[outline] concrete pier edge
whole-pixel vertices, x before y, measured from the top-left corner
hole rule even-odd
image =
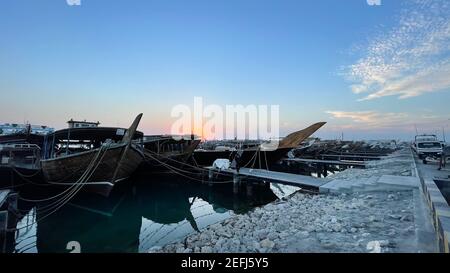
[[[419,177],[426,200],[432,214],[433,224],[436,231],[439,247],[439,251],[446,253],[450,253],[450,207],[441,192],[434,180],[428,178],[424,178],[420,177],[413,152],[411,151],[413,162],[413,172],[415,176]]]
[[[434,181],[430,179],[421,179],[422,183],[423,190],[432,214],[433,222],[438,237],[439,247],[441,252],[450,253],[450,244],[449,246],[450,238],[450,208],[442,194]]]

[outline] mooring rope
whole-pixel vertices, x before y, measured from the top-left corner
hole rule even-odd
[[[107,145],[102,145],[98,152],[91,161],[86,170],[78,180],[78,181],[72,184],[69,188],[65,190],[61,193],[56,196],[60,196],[64,193],[71,191],[66,195],[52,203],[48,204],[43,207],[39,208],[39,212],[45,213],[49,211],[49,213],[43,216],[38,220],[37,219],[33,222],[24,226],[19,228],[15,228],[16,231],[22,229],[27,228],[43,220],[51,215],[57,211],[66,204],[77,194],[93,175],[105,156],[107,151],[110,147],[110,143]],[[40,199],[38,202],[43,202],[43,200],[47,199],[47,201],[55,198],[55,196],[51,198]],[[98,160],[100,154],[103,150],[103,156]],[[95,161],[99,161],[96,163]]]
[[[106,152],[109,148],[109,145],[104,147],[102,146],[103,153],[100,159],[98,160],[98,155],[92,162],[98,161],[97,162],[97,163],[94,168],[93,165],[85,171],[85,172],[82,176],[78,181],[80,181],[79,183],[77,182],[74,184],[78,184],[74,188],[67,196],[62,198],[67,200],[67,202],[61,204],[63,205],[71,200],[73,196],[74,196],[81,190],[85,183],[87,183],[92,176],[95,172],[106,154]],[[53,204],[63,202],[64,200],[60,201],[62,202],[58,201],[53,202]],[[41,211],[43,210],[40,206],[39,210]],[[49,207],[51,206],[47,205],[44,208]],[[100,155],[100,152],[97,154]]]
[[[152,155],[146,155],[149,156],[151,159],[155,160],[159,162],[167,168],[175,173],[188,179],[197,181],[202,182],[204,182],[204,180],[189,176],[182,173],[180,172],[187,172],[193,174],[197,174],[199,173],[194,173],[181,169],[175,167],[161,161],[156,158],[151,156]],[[234,181],[230,180],[228,181],[208,181],[208,183],[221,184],[230,183]],[[206,171],[204,170],[202,169],[202,171]],[[229,175],[231,174],[227,174],[225,175]],[[223,174],[225,173],[220,173]]]
[[[157,159],[157,157],[161,157],[168,160],[172,161],[176,163],[190,167],[193,169],[198,170],[201,172],[207,171],[206,170],[206,169],[189,164],[172,158],[170,157],[161,155],[154,152],[146,149],[147,152],[151,153],[156,155],[156,157],[147,154],[147,156],[148,156],[157,161],[161,164],[159,165],[168,166],[168,165],[171,167],[179,170],[184,172],[188,172],[194,174],[198,174],[200,173],[196,173],[190,172],[186,170],[180,169],[173,166],[171,166],[167,163],[165,163]],[[210,171],[216,172],[221,174],[225,174],[215,170],[210,169],[212,170]]]
[[[153,154],[158,157],[160,157],[189,167],[203,171],[205,171],[205,169],[198,166],[198,165],[195,160],[195,156],[192,156],[193,159],[196,166],[171,158],[172,157],[162,155],[155,152],[151,150],[147,149],[144,148],[145,151]],[[253,167],[255,163],[258,151],[258,148],[253,155],[249,160],[243,167],[243,168],[247,167],[253,160]],[[219,173],[223,175],[225,174],[219,171],[213,170],[211,171]]]
[[[19,176],[29,178],[33,177],[39,174],[41,170],[39,169],[35,171],[37,172],[32,173],[34,174],[28,175],[24,174],[19,171],[15,166],[12,166],[12,168]]]
[[[29,184],[27,182],[19,184],[14,184],[14,182],[11,182],[13,183],[9,186],[5,186],[0,188],[0,190],[12,189],[20,187],[24,185],[25,185]]]
[[[56,198],[60,196],[65,194],[65,193],[70,191],[77,186],[78,183],[82,183],[84,178],[87,174],[93,167],[95,163],[103,149],[103,145],[96,154],[88,165],[85,171],[76,182],[75,182],[66,189],[60,193],[50,197],[41,199],[29,199],[21,197],[18,197],[23,201],[36,203],[37,202],[45,202]],[[52,181],[51,181],[50,183],[56,183]],[[73,172],[71,176],[74,174]]]
[[[43,212],[49,211],[53,208],[49,208],[54,205],[58,206],[58,204],[62,204],[56,209],[58,209],[64,205],[72,199],[82,188],[89,180],[95,172],[99,165],[102,161],[108,149],[108,147],[107,147],[99,161],[96,159],[97,163],[95,167],[92,169],[91,167],[91,170],[87,170],[86,175],[90,173],[89,177],[85,178],[80,178],[81,180],[75,188],[67,195],[59,200],[56,201],[50,204],[45,205],[44,207],[40,207],[38,208],[39,212],[45,211]]]
[[[204,168],[197,167],[187,163],[176,160],[167,156],[167,157],[156,153],[156,152],[147,149],[143,149],[147,152],[146,156],[156,161],[161,165],[165,167],[175,173],[186,178],[204,183],[205,182],[203,179],[199,179],[180,173],[181,172],[197,175],[200,173],[195,173],[184,170],[163,162],[157,158],[148,154],[150,153],[163,158],[177,163],[183,165],[188,166],[194,169],[200,170],[202,173],[206,171]],[[253,160],[253,162],[251,169],[253,169],[256,162],[257,156],[260,149],[258,147],[253,155],[249,160],[243,167],[243,168],[247,167]],[[226,173],[212,169],[207,170],[217,175],[229,176],[230,177],[234,176],[234,174]],[[221,184],[232,183],[234,180],[228,180],[226,181],[208,181],[208,183],[213,184]],[[266,164],[267,166],[267,159]],[[261,166],[261,161],[260,163]]]

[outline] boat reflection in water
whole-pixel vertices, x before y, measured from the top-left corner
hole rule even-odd
[[[258,186],[253,188],[252,195],[248,195],[244,190],[237,194],[233,194],[233,184],[225,184],[209,185],[191,182],[172,175],[162,175],[149,178],[142,178],[136,177],[131,181],[113,189],[109,197],[100,197],[94,194],[82,193],[54,213],[49,216],[44,204],[38,204],[29,211],[36,211],[37,224],[33,225],[36,233],[34,246],[29,234],[19,235],[16,241],[16,251],[47,253],[62,252],[69,252],[73,249],[67,243],[74,241],[79,243],[81,252],[147,252],[152,246],[161,246],[201,230],[207,226],[230,217],[233,213],[238,214],[246,213],[254,207],[264,205],[277,199],[277,195],[268,186]],[[291,193],[295,189],[290,187]]]

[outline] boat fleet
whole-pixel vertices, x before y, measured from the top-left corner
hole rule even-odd
[[[200,146],[206,144],[194,135],[184,136],[162,135],[145,135],[137,129],[143,114],[138,114],[128,128],[110,127],[101,127],[99,122],[91,122],[70,120],[68,128],[55,130],[41,125],[41,130],[33,130],[31,125],[19,130],[7,132],[3,131],[0,135],[0,172],[1,182],[17,181],[33,183],[44,183],[57,187],[74,194],[82,190],[108,196],[115,184],[125,181],[137,171],[147,172],[151,173],[165,171],[175,172],[188,169],[199,169],[212,165],[216,159],[227,159],[231,161],[238,155],[243,165],[253,168],[269,169],[272,165],[284,157],[323,126],[326,122],[319,122],[299,131],[295,132],[280,140],[275,148],[267,149],[267,141],[222,141],[212,149],[206,149]]]

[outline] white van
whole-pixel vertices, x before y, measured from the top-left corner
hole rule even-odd
[[[432,157],[436,158],[441,156],[443,152],[444,144],[440,142],[436,136],[437,135],[419,135],[415,137],[415,140],[413,146],[414,151],[416,152],[419,158],[424,160],[424,163],[426,163],[426,158],[428,157]]]

